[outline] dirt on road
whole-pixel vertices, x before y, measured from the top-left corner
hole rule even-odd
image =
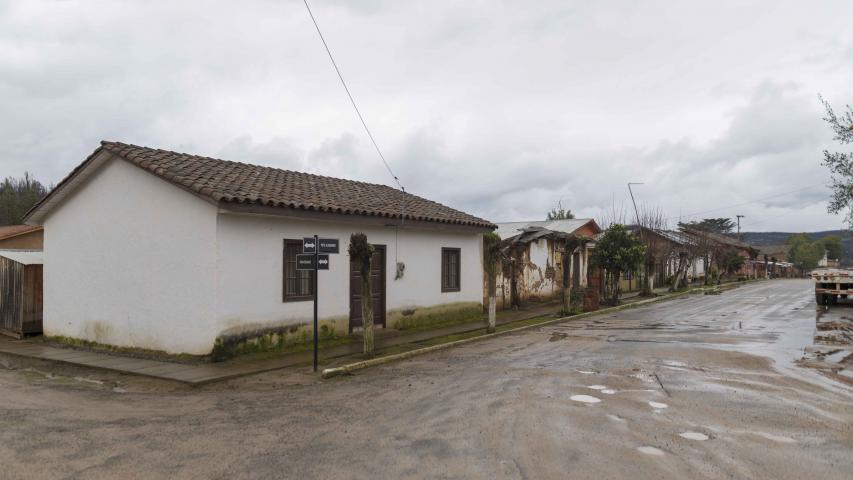
[[[690,478],[845,479],[853,477],[853,395],[848,369],[850,345],[820,343],[828,330],[847,328],[846,316],[853,317],[853,306],[817,312],[809,281],[779,280],[748,285],[717,296],[693,295],[643,307],[573,321],[485,341],[324,381],[305,371],[278,371],[196,389],[99,371],[0,357],[0,470],[0,478],[597,478]]]

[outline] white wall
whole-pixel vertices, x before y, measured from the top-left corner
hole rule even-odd
[[[339,318],[346,329],[349,312],[349,259],[347,252],[350,235],[356,232],[365,232],[370,243],[386,246],[386,311],[410,307],[424,307],[460,302],[483,303],[482,236],[478,233],[399,228],[395,240],[395,228],[378,226],[361,227],[356,224],[281,218],[269,216],[220,213],[217,229],[218,241],[217,328],[221,333],[230,334],[254,327],[268,327],[309,322],[313,319],[313,302],[282,302],[283,239],[301,239],[315,234],[340,240],[340,254],[330,256],[330,270],[319,272],[319,314],[320,319]],[[441,292],[441,247],[461,248],[461,290],[457,292]],[[394,280],[397,260],[406,263],[405,276],[399,280]]]
[[[198,354],[208,353],[213,345],[216,283],[216,207],[121,159],[112,159],[45,220],[44,256],[44,330],[47,335],[60,335],[116,345]]]

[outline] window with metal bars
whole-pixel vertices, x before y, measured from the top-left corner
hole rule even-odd
[[[455,292],[460,291],[460,265],[461,251],[457,248],[442,248],[442,253],[441,284],[442,292]]]
[[[285,302],[313,300],[313,271],[297,270],[296,255],[302,253],[302,240],[294,240],[284,239],[283,256],[283,301]]]

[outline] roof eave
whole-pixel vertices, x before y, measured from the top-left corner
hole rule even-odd
[[[43,226],[33,226],[36,227],[25,231],[18,232],[4,236],[0,236],[0,240],[6,240],[12,238],[37,232],[43,231]]]
[[[459,222],[428,220],[402,219],[398,216],[390,216],[333,212],[302,208],[292,208],[288,206],[277,206],[254,203],[231,202],[223,200],[217,203],[221,213],[245,215],[260,215],[301,219],[333,221],[381,226],[392,226],[436,230],[461,230],[479,233],[484,233],[494,231],[496,226],[491,224],[467,223]]]

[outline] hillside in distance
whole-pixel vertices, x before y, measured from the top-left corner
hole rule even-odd
[[[829,231],[809,232],[805,232],[814,240],[818,240],[828,236],[834,235],[842,238],[842,258],[840,259],[843,266],[849,266],[853,265],[853,235],[850,231],[844,230],[827,230]],[[743,232],[742,237],[744,241],[757,247],[779,245],[784,245],[787,239],[793,234],[802,232]]]

